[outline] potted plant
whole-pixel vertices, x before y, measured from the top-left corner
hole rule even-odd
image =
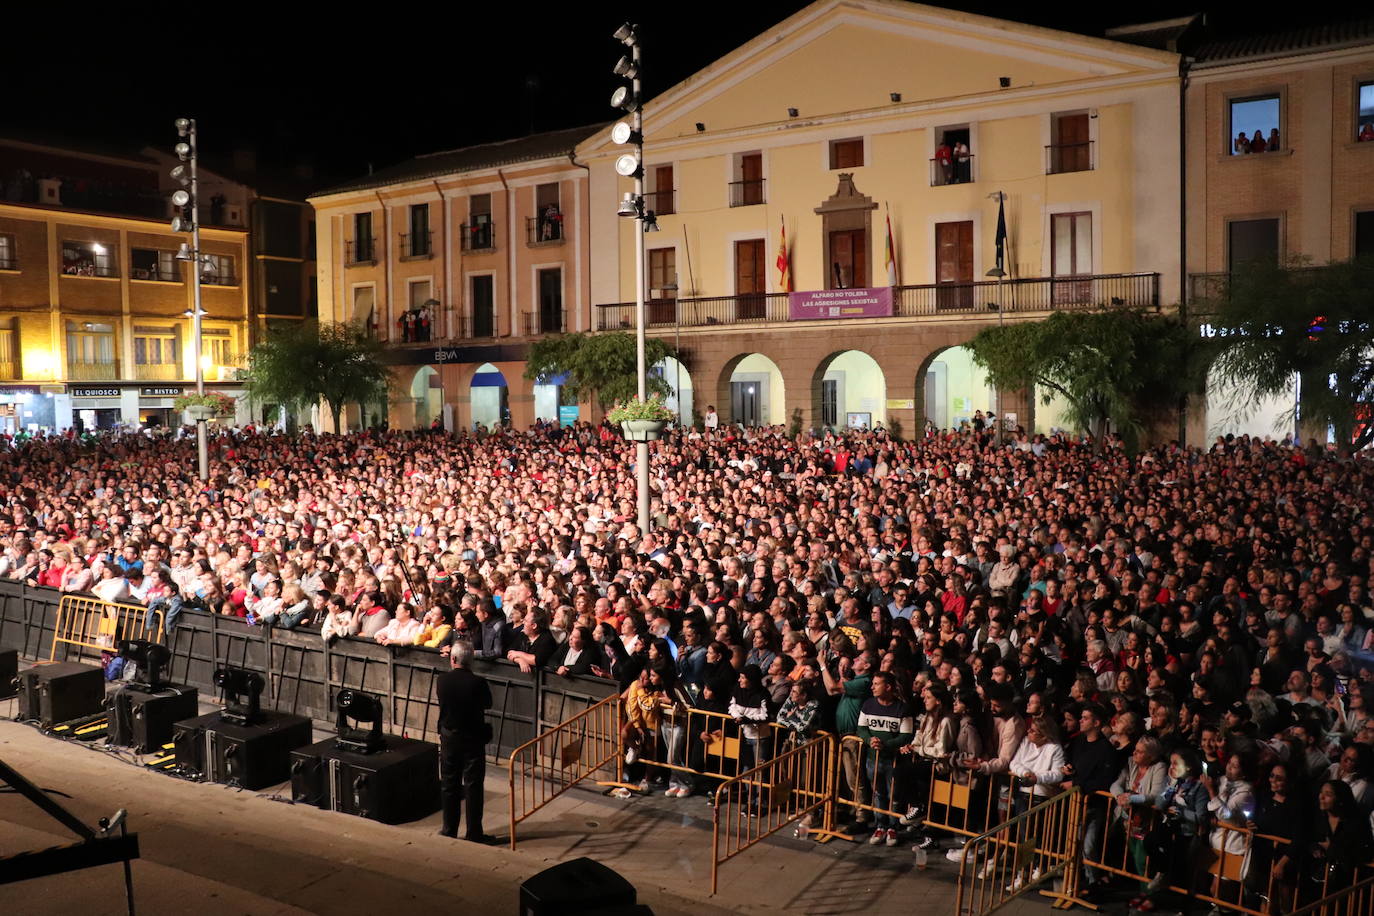
[[[608,419],[612,422],[620,425],[626,438],[635,441],[650,441],[658,439],[670,421],[675,419],[675,413],[667,408],[660,396],[656,394],[642,401],[637,396],[626,402],[618,404],[608,413]]]
[[[217,393],[208,392],[204,394],[188,394],[177,397],[173,403],[174,410],[182,411],[188,422],[197,422],[219,416],[233,414],[235,400],[229,396]]]

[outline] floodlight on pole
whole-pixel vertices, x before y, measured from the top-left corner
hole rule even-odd
[[[195,119],[179,118],[174,123],[178,136],[184,138],[172,148],[180,160],[189,164],[189,175],[184,165],[173,168],[172,176],[190,190],[177,189],[171,196],[171,203],[182,212],[170,221],[173,232],[188,232],[192,235],[189,245],[183,241],[176,258],[192,263],[191,278],[194,303],[185,316],[193,321],[192,336],[196,389],[198,395],[205,394],[202,320],[205,315],[202,298],[202,276],[205,267],[210,266],[201,251],[198,212],[197,134]],[[201,480],[208,480],[208,433],[205,419],[198,418],[196,422],[198,473]]]

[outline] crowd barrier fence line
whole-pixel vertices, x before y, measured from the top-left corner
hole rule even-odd
[[[510,847],[513,851],[517,845],[517,825],[578,784],[605,768],[612,767],[615,785],[621,782],[621,754],[620,729],[622,700],[619,694],[612,694],[570,719],[558,725],[512,751],[509,760],[509,809]]]
[[[1077,867],[1079,846],[1077,824],[1079,791],[1075,788],[1043,798],[1024,793],[1026,810],[1003,821],[967,841],[963,847],[956,889],[956,916],[986,916],[1009,901],[1048,880],[1061,879],[1060,889],[1045,894],[1056,899],[1056,907],[1063,908],[1079,901],[1072,895],[1073,875]],[[1012,792],[1022,792],[1014,786]]]
[[[63,593],[58,603],[49,660],[55,662],[59,645],[64,648],[64,660],[73,650],[81,658],[88,658],[88,653],[99,660],[101,653],[115,652],[120,640],[144,640],[160,644],[165,642],[162,611],[141,606],[107,602],[97,598]]]
[[[721,866],[773,834],[806,817],[825,812],[833,792],[835,744],[833,736],[823,735],[807,741],[735,776],[728,778],[715,790],[713,810],[711,892],[717,894]]]

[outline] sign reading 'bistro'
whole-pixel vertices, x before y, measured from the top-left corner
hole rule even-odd
[[[140,392],[141,396],[150,397],[179,397],[183,392],[182,387],[141,387]]]
[[[893,291],[891,287],[807,291],[788,293],[789,320],[815,320],[869,317],[889,317],[893,315]]]

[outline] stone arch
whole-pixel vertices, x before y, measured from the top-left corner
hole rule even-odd
[[[431,366],[425,365],[417,369],[412,379],[408,392],[413,405],[413,418],[411,426],[416,429],[427,428],[437,418],[441,420],[444,402],[442,378],[438,370]]]
[[[887,426],[887,379],[883,367],[873,355],[862,349],[848,348],[834,351],[818,362],[811,379],[812,424],[817,428],[844,429],[851,414],[868,414],[867,427]]]
[[[682,424],[688,426],[692,425],[694,413],[704,413],[706,405],[696,403],[694,380],[684,360],[670,356],[651,367],[650,372],[662,378],[672,391],[666,399],[667,407],[677,413]]]
[[[724,422],[750,425],[788,425],[790,419],[787,414],[786,387],[778,362],[769,355],[758,350],[733,356],[725,363],[717,380],[715,405]],[[754,385],[752,390],[745,386]]]
[[[505,375],[500,368],[490,363],[484,363],[476,367],[468,383],[470,400],[470,424],[481,423],[485,428],[490,429],[510,418],[508,383]]]
[[[964,343],[953,343],[933,349],[918,365],[915,380],[916,421],[920,430],[912,431],[915,436],[930,422],[938,429],[957,428],[961,420],[972,417],[976,410],[982,410],[985,415],[994,410],[996,398],[986,381],[986,374],[972,364],[971,355]]]

